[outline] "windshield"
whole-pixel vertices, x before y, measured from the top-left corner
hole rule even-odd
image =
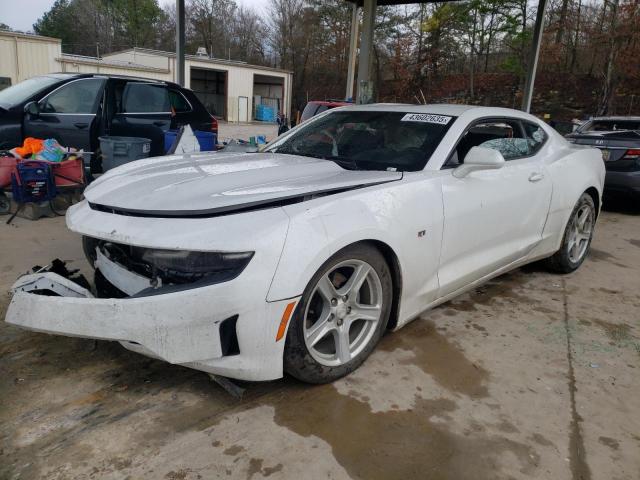
[[[60,82],[60,78],[45,76],[31,78],[0,91],[0,105],[4,108],[9,108],[25,101],[37,93],[54,84]]]
[[[579,129],[579,133],[596,132],[608,132],[619,131],[640,130],[640,121],[636,120],[594,120],[587,123]]]
[[[369,170],[414,171],[423,169],[435,149],[456,117],[440,115],[399,112],[343,110],[333,112],[313,120],[296,131],[271,145],[265,151],[269,152],[298,155],[331,160],[348,169]]]

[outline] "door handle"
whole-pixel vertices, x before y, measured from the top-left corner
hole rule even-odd
[[[162,127],[166,125],[168,123],[166,122],[160,121],[156,121],[152,123],[154,124],[153,125],[158,127]]]
[[[533,174],[532,172],[528,179],[531,182],[537,182],[543,179],[544,177],[545,176],[541,173],[535,172]]]
[[[87,128],[88,124],[89,123],[74,123],[74,126],[79,129],[82,129]]]

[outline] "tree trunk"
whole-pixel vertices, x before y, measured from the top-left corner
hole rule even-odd
[[[469,86],[470,100],[473,100],[474,96],[474,81],[475,59],[475,47],[477,28],[477,9],[474,13],[474,20],[471,39],[470,52],[470,69],[469,76],[470,74],[469,82]]]
[[[569,69],[570,73],[574,72],[576,62],[580,29],[581,14],[582,0],[578,0],[578,4],[577,17],[574,37],[572,49],[571,61]]]
[[[609,111],[613,97],[614,83],[614,70],[617,51],[617,43],[615,33],[617,26],[617,17],[619,0],[611,0],[611,16],[609,32],[609,38],[607,60],[605,68],[605,76],[600,104],[598,111],[598,115],[606,115]]]
[[[604,2],[603,6],[602,13],[598,26],[598,34],[597,38],[599,39],[602,35],[605,21],[606,17],[607,7],[607,2]],[[590,76],[592,76],[599,50],[598,44],[596,44],[593,51],[592,58],[588,74]]]
[[[564,35],[566,19],[567,12],[569,0],[563,0],[562,3],[559,22],[559,26],[557,32],[556,31],[555,43],[558,44],[562,42]]]
[[[486,48],[485,62],[484,69],[484,73],[488,73],[488,68],[489,58],[494,31],[493,25],[495,20],[496,10],[495,5],[492,10],[490,23],[489,28],[488,38]]]

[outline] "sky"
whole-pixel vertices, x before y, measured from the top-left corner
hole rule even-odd
[[[0,0],[0,23],[3,23],[14,29],[22,31],[31,31],[33,23],[45,13],[53,4],[55,0]],[[269,0],[235,0],[239,5],[252,6],[260,8],[265,6]],[[162,5],[170,2],[166,0],[159,0]]]

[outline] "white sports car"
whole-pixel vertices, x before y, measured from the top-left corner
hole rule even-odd
[[[397,330],[426,310],[510,269],[542,258],[557,272],[571,272],[580,266],[588,252],[600,206],[605,172],[600,151],[571,145],[547,125],[529,114],[509,109],[444,105],[376,105],[338,108],[318,116],[278,138],[259,154],[193,154],[141,160],[110,171],[86,189],[85,200],[68,210],[67,226],[84,237],[85,253],[96,270],[96,287],[92,292],[52,271],[23,276],[13,287],[14,295],[6,316],[6,322],[36,331],[119,341],[126,348],[173,363],[236,379],[265,380],[280,378],[285,371],[302,380],[316,383],[332,381],[356,369],[370,354],[386,330]]]

